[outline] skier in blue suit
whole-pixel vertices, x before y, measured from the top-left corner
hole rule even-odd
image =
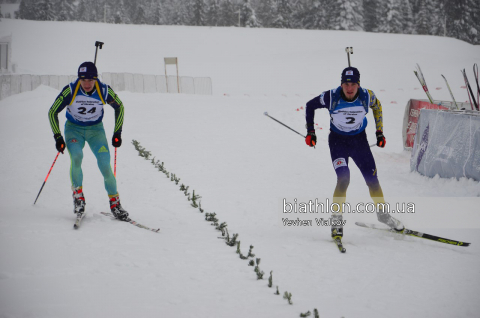
[[[384,148],[386,143],[383,133],[383,121],[381,104],[373,92],[360,86],[360,74],[357,68],[349,67],[342,70],[341,86],[325,92],[309,101],[306,105],[306,111],[307,135],[305,141],[311,147],[316,144],[316,137],[314,127],[314,120],[315,110],[319,108],[326,108],[330,115],[330,132],[328,140],[332,162],[337,176],[337,182],[332,203],[337,203],[340,208],[337,212],[332,214],[332,235],[334,239],[343,236],[342,213],[341,207],[346,200],[346,193],[350,181],[349,158],[353,160],[359,168],[366,182],[375,205],[379,203],[385,203],[381,186],[379,182],[375,162],[366,135],[365,129],[367,125],[366,115],[371,107],[376,125],[377,146]],[[379,221],[400,232],[404,229],[403,224],[380,208],[376,213]]]

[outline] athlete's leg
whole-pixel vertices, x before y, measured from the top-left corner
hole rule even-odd
[[[116,180],[112,171],[110,163],[110,155],[109,148],[104,129],[102,123],[96,125],[88,127],[87,132],[87,137],[86,139],[92,151],[96,157],[98,166],[104,178],[105,188],[109,196],[109,197],[118,196]]]
[[[375,161],[366,137],[366,135],[363,131],[362,133],[354,137],[355,141],[352,145],[350,154],[352,159],[359,168],[362,174],[369,189],[370,194],[375,204],[380,203],[384,203],[383,192],[378,179],[377,171]]]
[[[81,188],[83,183],[83,175],[81,166],[83,158],[83,150],[85,143],[85,135],[83,127],[74,124],[67,121],[65,125],[65,136],[67,149],[69,153],[71,161],[70,172],[70,176],[72,187],[72,189]]]
[[[346,200],[346,194],[350,179],[350,171],[348,166],[349,150],[347,138],[331,132],[329,136],[329,147],[333,166],[337,175],[337,183],[334,191],[332,203],[337,205],[332,207],[332,229],[332,237],[339,236],[343,236],[343,226],[341,224],[343,220],[343,205]]]
[[[352,147],[351,156],[363,175],[370,192],[373,201],[377,209],[376,213],[378,221],[384,223],[398,231],[402,231],[404,228],[402,223],[398,220],[394,218],[385,210],[383,205],[385,202],[382,189],[379,182],[377,172],[375,161],[366,137],[366,134],[359,135],[354,147]]]
[[[347,189],[349,185],[350,179],[350,171],[348,166],[349,152],[348,145],[345,137],[339,135],[334,133],[330,133],[329,138],[329,144],[331,157],[333,166],[335,170],[337,177],[337,182],[334,193],[334,202],[339,203],[344,203],[345,201]],[[336,202],[335,198],[339,201],[341,202]]]

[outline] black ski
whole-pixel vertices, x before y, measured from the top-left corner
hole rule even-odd
[[[472,100],[473,102],[472,109],[474,105],[477,111],[480,110],[472,90],[466,74],[465,69],[461,70],[461,71],[464,77],[464,79],[467,89],[467,94],[469,95],[469,99],[471,97],[470,101],[472,104]]]
[[[81,222],[85,216],[86,213],[84,212],[82,213],[77,213],[76,219],[75,223],[73,227],[75,228],[73,229],[78,229],[80,226]]]
[[[333,240],[336,244],[338,248],[341,253],[345,253],[346,251],[346,250],[343,246],[343,244],[341,240],[341,237],[337,236],[333,238]]]
[[[153,229],[151,228],[141,224],[129,218],[128,219],[124,221],[127,222],[140,228],[141,228],[157,233],[160,231],[160,228],[157,229]],[[104,215],[110,217],[113,219],[117,220],[113,214],[109,212],[99,212]]]
[[[355,222],[356,225],[362,227],[380,230],[387,231],[394,233],[422,238],[434,241],[453,245],[466,247],[470,245],[470,243],[458,241],[437,236],[407,229],[406,228],[401,232],[400,232],[374,224],[371,224],[359,222]]]
[[[478,65],[475,63],[473,67],[474,77],[476,81],[477,87],[477,99],[480,104],[480,91],[479,76]]]

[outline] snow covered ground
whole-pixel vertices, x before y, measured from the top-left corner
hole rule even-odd
[[[420,63],[434,99],[450,99],[440,73],[447,77],[458,101],[468,99],[459,70],[480,62],[480,48],[454,39],[425,36],[373,34],[355,32],[111,25],[70,22],[38,22],[1,19],[0,35],[12,34],[12,56],[19,72],[31,74],[74,74],[82,61],[93,60],[96,40],[106,42],[97,60],[99,71],[163,74],[163,56],[179,56],[181,76],[212,76],[214,91],[212,96],[118,93],[125,105],[124,144],[118,149],[117,177],[122,203],[136,221],[162,230],[156,234],[104,217],[99,212],[108,210],[107,198],[93,154],[86,146],[83,167],[88,214],[78,232],[72,229],[73,222],[68,155],[60,155],[36,205],[32,204],[56,154],[46,113],[59,91],[46,87],[0,100],[0,317],[295,317],[316,307],[322,317],[479,317],[480,247],[480,183],[470,180],[427,178],[409,171],[409,152],[403,151],[401,132],[404,108],[409,98],[425,98],[413,73],[415,63]],[[329,227],[318,226],[295,228],[282,226],[282,199],[304,201],[331,198],[336,180],[328,149],[328,113],[316,111],[318,145],[315,150],[306,146],[302,138],[264,116],[265,112],[304,133],[304,103],[321,92],[339,85],[341,71],[346,65],[345,46],[354,46],[352,64],[361,70],[362,85],[376,92],[383,105],[386,149],[373,148],[380,179],[387,200],[416,203],[416,213],[396,214],[409,228],[473,243],[465,248],[355,227],[354,221],[375,222],[377,217],[368,213],[347,214],[344,241],[347,253],[341,255],[331,241]],[[265,280],[257,280],[252,268],[219,238],[219,234],[190,203],[176,185],[140,156],[130,142],[135,139],[200,196],[205,212],[216,212],[220,222],[227,222],[230,233],[238,233],[243,255],[252,244]],[[347,194],[352,202],[369,202],[368,190],[357,168],[352,164],[352,180]],[[104,123],[109,137],[113,129],[113,110],[107,108]],[[371,144],[375,139],[372,115],[367,130]],[[292,293],[293,306],[281,297],[285,291]],[[273,288],[267,288],[269,271],[273,271]],[[276,285],[282,295],[274,295]]]

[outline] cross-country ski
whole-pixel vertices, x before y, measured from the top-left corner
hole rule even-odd
[[[355,222],[355,224],[361,227],[369,228],[374,229],[392,232],[397,234],[411,236],[425,239],[442,243],[466,247],[470,245],[470,243],[458,241],[456,240],[445,238],[408,229],[405,229],[401,231],[395,231],[389,228],[384,227],[376,224],[372,224],[360,222]]]
[[[141,224],[135,221],[128,218],[128,219],[123,220],[119,220],[119,221],[123,221],[144,229],[157,233],[160,231],[160,228],[151,228]],[[113,219],[118,219],[110,212],[99,212],[103,215],[111,217]]]

